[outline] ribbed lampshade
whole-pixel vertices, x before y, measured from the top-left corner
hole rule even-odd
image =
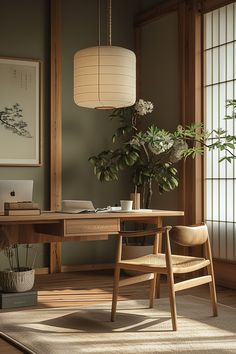
[[[83,107],[103,109],[108,109],[131,106],[135,103],[136,97],[136,58],[133,52],[125,48],[114,46],[97,46],[79,50],[74,57],[74,100],[76,104]]]

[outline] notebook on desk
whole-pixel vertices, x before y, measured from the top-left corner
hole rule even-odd
[[[0,212],[4,212],[4,202],[17,202],[28,201],[32,201],[33,193],[33,180],[0,180]]]
[[[75,214],[82,213],[90,213],[103,212],[108,211],[110,207],[102,208],[95,208],[92,202],[93,201],[81,200],[62,200],[62,207],[61,212],[64,213],[71,213]]]

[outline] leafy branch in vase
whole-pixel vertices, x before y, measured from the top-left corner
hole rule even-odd
[[[205,149],[209,151],[216,150],[222,153],[219,162],[224,161],[230,162],[235,158],[236,136],[230,134],[225,130],[221,128],[215,129],[210,132],[207,131],[202,123],[194,123],[184,127],[179,125],[173,133],[153,125],[150,126],[146,129],[142,129],[142,120],[145,115],[152,112],[153,106],[151,102],[139,99],[134,106],[123,108],[115,109],[110,116],[113,119],[119,119],[120,126],[116,130],[112,138],[113,143],[120,140],[120,146],[116,149],[106,150],[89,158],[90,163],[92,163],[96,177],[101,181],[114,181],[118,180],[120,170],[131,167],[135,192],[140,188],[143,196],[143,207],[150,208],[152,197],[154,184],[156,183],[159,193],[168,192],[174,190],[178,185],[178,172],[175,166],[179,161],[184,160],[189,157],[195,158],[198,155],[202,155]],[[229,113],[224,119],[235,119],[236,105],[236,100],[227,100],[226,108]]]
[[[32,136],[28,129],[27,131],[28,124],[21,118],[23,118],[22,109],[18,103],[17,103],[10,107],[5,107],[4,110],[0,111],[0,124],[6,129],[12,131],[13,134],[16,134],[20,136],[28,138],[32,138]]]

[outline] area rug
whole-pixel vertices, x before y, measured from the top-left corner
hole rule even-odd
[[[111,303],[102,304],[91,307],[75,308],[53,308],[19,311],[0,314],[0,330],[3,336],[20,345],[25,353],[50,354],[101,354],[106,353],[110,354],[167,353],[215,353],[236,353],[236,309],[219,304],[219,317],[212,317],[210,301],[191,296],[177,296],[178,332],[172,332],[169,308],[169,300],[165,298],[156,300],[154,309],[149,309],[147,300],[129,301],[119,301],[116,322],[110,322],[110,311]]]

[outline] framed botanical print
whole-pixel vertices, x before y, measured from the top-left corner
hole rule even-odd
[[[41,164],[41,104],[42,100],[41,87],[41,65],[40,61],[34,60],[7,58],[0,58],[0,165],[12,165],[37,166]]]

